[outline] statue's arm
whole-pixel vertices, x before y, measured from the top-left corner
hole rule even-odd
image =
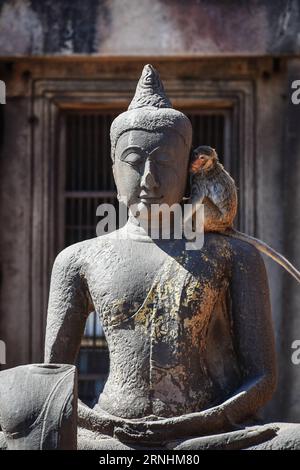
[[[202,412],[194,414],[190,422],[209,432],[222,430],[253,417],[257,411],[269,401],[275,389],[277,376],[276,365],[274,334],[271,313],[268,282],[265,266],[260,253],[252,245],[233,239],[233,256],[231,270],[230,292],[232,304],[232,321],[233,339],[242,378],[240,387],[236,390],[220,404]]]
[[[80,267],[79,258],[74,245],[67,248],[58,255],[54,263],[52,272],[48,308],[45,347],[45,357],[43,361],[53,363],[65,363],[74,364],[76,359],[88,314],[93,310],[88,289]]]
[[[222,404],[221,408],[231,422],[238,422],[250,417],[270,399],[276,386],[276,364],[274,334],[271,313],[268,282],[264,263],[260,254],[255,248],[248,244],[236,241],[237,248],[233,247],[234,253],[233,257],[231,285],[232,313],[232,323],[234,343],[243,380],[241,387],[236,391],[234,395]]]

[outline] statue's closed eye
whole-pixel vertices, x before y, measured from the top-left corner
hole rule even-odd
[[[120,158],[120,160],[129,164],[133,166],[137,166],[147,160],[151,161],[156,164],[161,165],[170,165],[170,158],[168,154],[162,151],[159,147],[155,148],[150,152],[148,152],[138,146],[131,146],[124,150]]]
[[[147,155],[142,148],[138,147],[140,146],[130,145],[132,146],[127,147],[122,153],[120,160],[129,164],[133,166],[138,166],[141,162],[147,158]]]
[[[129,153],[121,160],[129,164],[134,166],[139,165],[142,161],[143,159],[139,154],[135,153]]]

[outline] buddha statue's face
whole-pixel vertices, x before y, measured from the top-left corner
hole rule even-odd
[[[117,143],[113,168],[114,176],[119,196],[129,206],[137,204],[139,208],[148,207],[152,204],[166,204],[170,206],[175,203],[180,203],[184,195],[187,177],[187,171],[189,152],[180,134],[174,130],[168,129],[164,131],[153,132],[141,130],[133,130],[123,133]]]

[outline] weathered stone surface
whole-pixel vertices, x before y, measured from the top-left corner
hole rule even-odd
[[[44,364],[33,364],[9,369],[0,373],[0,448],[5,448],[9,450],[40,450],[63,449],[67,450],[76,449],[77,441],[77,377],[76,368],[70,365]]]
[[[179,0],[90,0],[83,2],[79,0],[47,0],[42,2],[38,0],[1,0],[0,5],[0,55],[7,56],[53,54],[65,55],[74,54],[119,55],[192,55],[201,56],[227,54],[254,54],[258,55],[271,54],[294,54],[300,52],[299,29],[300,6],[297,0],[286,2],[281,0],[241,2],[237,0],[229,2],[211,2],[207,0],[190,0],[183,2]]]
[[[287,106],[286,123],[286,131],[284,144],[284,148],[289,150],[282,159],[283,181],[283,193],[284,227],[283,239],[286,252],[289,257],[295,260],[298,266],[300,265],[300,243],[299,239],[300,223],[300,144],[297,124],[300,118],[300,105],[294,105],[290,99]],[[298,392],[300,388],[300,364],[293,363],[291,359],[292,354],[295,350],[290,347],[296,340],[300,340],[300,319],[299,315],[300,295],[299,285],[295,282],[290,283],[285,276],[282,293],[282,300],[284,311],[282,318],[281,328],[285,332],[281,336],[282,345],[280,359],[282,366],[281,382],[285,385],[280,394],[280,400],[283,410],[284,419],[298,422],[300,418],[300,396]],[[290,90],[292,81],[299,79],[300,75],[300,60],[295,60],[290,63],[288,71],[288,83]],[[294,188],[294,190],[289,190],[289,188]]]
[[[12,106],[8,106],[3,109],[3,138],[0,144],[1,154],[0,171],[1,175],[0,196],[0,217],[5,230],[1,230],[0,243],[1,249],[0,259],[1,271],[0,294],[0,339],[5,341],[7,348],[7,366],[11,367],[31,361],[30,346],[31,329],[30,314],[30,285],[26,286],[25,279],[30,279],[30,229],[28,225],[31,207],[30,173],[30,159],[28,159],[29,138],[28,115],[28,101],[21,99],[16,99]]]

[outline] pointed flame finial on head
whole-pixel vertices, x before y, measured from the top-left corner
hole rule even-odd
[[[115,153],[117,142],[121,135],[129,131],[138,130],[142,130],[148,132],[158,132],[163,133],[170,129],[178,133],[184,141],[188,150],[190,150],[192,139],[192,128],[190,120],[181,112],[173,108],[166,94],[158,73],[150,64],[144,66],[142,74],[137,85],[134,97],[127,110],[116,117],[112,123],[110,131],[111,143],[111,152],[112,160],[115,161]]]
[[[152,65],[149,64],[145,65],[141,76],[137,85],[134,97],[129,105],[128,110],[130,110],[144,107],[167,108],[172,108],[172,105],[165,93],[163,85],[161,81],[158,73]]]

